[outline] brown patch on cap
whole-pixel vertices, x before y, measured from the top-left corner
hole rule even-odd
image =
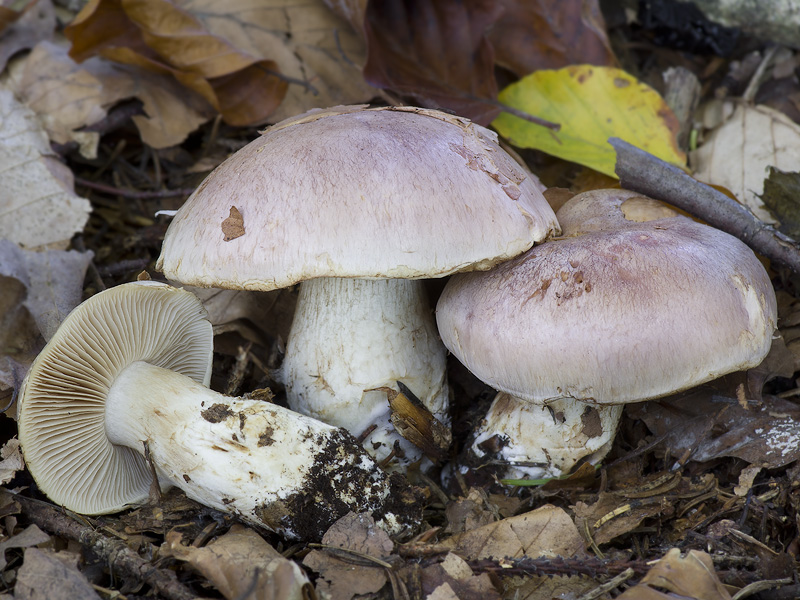
[[[245,234],[245,230],[243,222],[243,218],[240,212],[235,206],[231,206],[229,216],[222,222],[221,226],[225,241],[227,242],[242,236]]]
[[[636,222],[644,222],[679,216],[679,213],[658,200],[643,196],[637,196],[628,199],[621,203],[620,207],[626,220]]]

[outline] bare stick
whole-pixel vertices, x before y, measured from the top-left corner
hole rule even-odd
[[[724,194],[696,180],[678,168],[618,138],[609,138],[609,142],[617,152],[616,171],[622,187],[664,201],[701,219],[714,227],[739,238],[754,250],[774,262],[782,265],[800,274],[800,249],[797,242],[759,219],[745,206],[733,200]]]
[[[123,542],[103,535],[89,527],[81,524],[71,518],[65,513],[52,505],[16,494],[14,498],[20,505],[24,514],[42,529],[63,537],[77,541],[88,547],[99,556],[108,562],[109,566],[117,572],[148,584],[159,594],[170,600],[193,600],[199,597],[178,581],[174,572],[164,569],[159,569],[143,559]]]

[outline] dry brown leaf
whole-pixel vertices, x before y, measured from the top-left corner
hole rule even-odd
[[[0,543],[0,570],[5,570],[7,563],[5,555],[5,551],[12,548],[28,548],[49,541],[50,536],[45,533],[37,526],[32,524],[22,531],[5,540]]]
[[[693,461],[702,462],[725,456],[737,457],[750,463],[768,468],[779,468],[800,459],[800,408],[796,403],[773,396],[765,395],[761,403],[741,404],[733,394],[714,386],[724,385],[719,381],[665,399],[626,406],[626,414],[631,417],[641,419],[656,436],[667,435],[663,443],[676,458],[691,449]]]
[[[0,479],[0,485],[4,485],[8,483],[15,477],[16,473],[24,469],[25,465],[21,450],[19,441],[16,436],[7,441],[0,450]]]
[[[347,23],[327,8],[322,0],[264,0],[254,3],[250,0],[233,0],[223,3],[212,0],[186,0],[180,5],[201,20],[208,31],[227,40],[237,48],[251,55],[274,60],[280,69],[281,75],[290,84],[283,102],[269,118],[270,122],[276,122],[307,111],[312,108],[364,103],[374,97],[377,92],[364,81],[360,71],[366,59],[366,50],[363,42]]]
[[[246,125],[263,122],[279,105],[286,91],[287,82],[279,77],[276,62],[247,54],[225,39],[207,31],[200,20],[180,5],[164,0],[91,0],[65,30],[65,34],[72,42],[71,56],[78,62],[97,55],[119,63],[136,66],[160,74],[169,74],[208,101],[232,125]]]
[[[297,564],[285,558],[254,531],[239,525],[233,525],[227,533],[201,548],[181,545],[181,534],[173,530],[167,536],[162,552],[188,562],[212,582],[226,599],[246,598],[250,600],[302,600],[307,597],[305,593],[311,585],[305,575]]]
[[[369,53],[363,76],[371,84],[414,99],[419,104],[426,107],[447,109],[486,126],[500,112],[496,106],[497,86],[494,76],[494,52],[485,34],[502,12],[502,7],[489,0],[443,0],[433,3],[420,0],[371,0],[366,8],[365,31]]]
[[[448,553],[442,562],[424,568],[421,573],[421,580],[423,592],[428,600],[436,598],[443,600],[500,600],[501,596],[498,590],[494,586],[488,573],[474,575],[468,563],[453,553]]]
[[[20,11],[0,6],[0,34],[2,38],[0,45],[0,73],[4,70],[9,59],[21,50],[31,48],[41,41],[51,39],[56,26],[55,10],[50,0],[30,0]]]
[[[120,99],[136,97],[143,101],[145,114],[133,117],[144,142],[154,148],[163,148],[179,144],[194,130],[212,116],[212,110],[202,98],[188,92],[173,78],[111,63],[102,58],[91,58],[79,65],[69,58],[66,48],[55,44],[42,43],[28,56],[11,62],[7,77],[10,87],[35,111],[52,140],[62,143],[72,140],[80,144],[81,153],[89,159],[95,156],[99,137],[97,133],[79,130],[86,125],[91,125],[104,117],[109,106]]]
[[[95,159],[99,137],[98,133],[78,131],[83,127],[101,120],[106,116],[108,107],[122,99],[133,95],[133,86],[108,63],[95,58],[81,67],[68,57],[66,46],[46,41],[37,45],[30,54],[11,63],[7,77],[18,98],[37,114],[50,139],[60,145],[75,140],[79,145],[82,156]]]
[[[560,508],[550,505],[545,505],[533,511],[498,521],[454,536],[443,541],[442,545],[468,560],[498,557],[518,558],[523,557],[541,557],[572,556],[584,550],[584,542],[575,525],[567,513]]]
[[[72,189],[71,172],[55,158],[47,137],[40,127],[34,113],[15,99],[14,94],[0,84],[0,163],[3,167],[3,184],[0,188],[0,204],[3,208],[0,218],[0,239],[6,239],[30,248],[45,246],[65,248],[73,234],[81,230],[88,219],[91,205],[87,200],[76,195]]]
[[[26,548],[24,555],[24,562],[17,574],[17,579],[14,591],[14,597],[18,600],[37,600],[44,598],[51,600],[73,600],[77,598],[88,600],[101,600],[99,596],[87,579],[77,568],[78,555],[65,552],[54,553],[50,551],[44,551],[34,548]]]
[[[708,183],[725,187],[730,190],[761,219],[773,224],[775,220],[765,207],[760,197],[763,192],[768,167],[772,166],[785,171],[794,171],[800,163],[800,126],[781,113],[765,106],[751,106],[740,104],[735,107],[730,117],[710,134],[699,148],[691,153],[690,162],[697,178]]]
[[[683,598],[694,598],[700,600],[730,600],[731,596],[726,590],[715,573],[711,557],[704,552],[692,550],[684,557],[677,548],[673,548],[651,568],[639,584],[627,590],[620,596],[618,600],[655,600],[660,599],[667,600],[676,596],[658,591],[662,588]]]
[[[646,518],[658,515],[673,508],[668,503],[661,495],[643,502],[631,502],[614,494],[601,492],[594,503],[577,502],[573,509],[579,530],[589,532],[593,541],[597,544],[604,544],[635,529]]]
[[[616,66],[616,60],[607,37],[605,23],[597,0],[504,0],[500,2],[504,9],[503,14],[493,26],[489,38],[495,49],[496,62],[521,77],[539,69],[556,69],[577,64],[589,64],[599,66]]]
[[[387,582],[387,577],[383,559],[391,555],[394,545],[386,532],[376,526],[374,520],[370,515],[350,513],[344,516],[331,526],[322,539],[322,545],[344,549],[339,552],[314,550],[305,557],[303,565],[319,573],[317,589],[323,597],[333,600],[349,600],[355,596],[377,593]]]

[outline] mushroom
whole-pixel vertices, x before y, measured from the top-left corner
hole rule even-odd
[[[761,363],[769,350],[776,325],[776,300],[769,277],[752,251],[737,238],[694,221],[649,198],[624,190],[598,190],[573,197],[556,213],[564,234],[486,272],[455,275],[447,284],[437,305],[437,322],[444,343],[468,369],[499,392],[467,453],[466,464],[484,464],[495,459],[508,467],[499,471],[505,477],[551,477],[567,472],[581,459],[595,464],[607,454],[614,436],[623,404],[664,396]]]
[[[291,408],[365,436],[364,447],[381,460],[398,451],[406,465],[420,458],[420,451],[393,429],[387,390],[400,392],[401,381],[435,419],[448,426],[448,389],[445,374],[446,351],[439,338],[421,279],[441,277],[464,270],[486,269],[524,251],[559,227],[534,178],[498,146],[494,133],[465,119],[438,111],[407,107],[370,108],[351,106],[311,112],[279,123],[220,165],[182,206],[169,226],[157,267],[169,279],[197,286],[269,291],[302,282],[281,373]]]
[[[34,362],[21,388],[18,421],[20,442],[28,468],[42,491],[54,502],[83,514],[104,514],[147,502],[156,475],[160,487],[178,486],[193,500],[292,538],[319,539],[331,523],[350,511],[369,512],[390,532],[397,533],[417,523],[422,514],[418,500],[400,475],[387,476],[347,432],[264,401],[227,397],[209,389],[213,335],[201,304],[192,293],[150,281],[119,285],[91,297],[72,312]]]

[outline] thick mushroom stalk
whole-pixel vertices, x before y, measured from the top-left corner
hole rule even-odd
[[[148,501],[155,471],[161,486],[176,486],[197,501],[294,539],[318,539],[336,519],[351,511],[370,512],[389,532],[398,533],[418,522],[420,505],[402,477],[386,475],[348,432],[266,402],[228,397],[208,389],[213,334],[198,300],[188,292],[152,282],[123,285],[98,294],[73,311],[31,367],[20,396],[19,434],[27,465],[43,492],[56,502],[80,513],[101,514]]]
[[[491,461],[500,461],[504,466],[503,477],[510,479],[535,479],[555,477],[570,471],[578,460],[594,464],[602,460],[611,447],[622,411],[623,405],[593,405],[570,398],[564,398],[541,403],[531,403],[500,391],[477,429],[467,459],[471,467],[478,467]]]
[[[292,409],[344,428],[358,436],[364,432],[363,446],[380,461],[390,454],[415,460],[419,458],[419,449],[398,434],[391,422],[391,411],[386,393],[375,388],[394,387],[399,380],[418,397],[435,419],[448,426],[448,388],[445,376],[446,350],[439,339],[422,284],[418,281],[399,279],[380,280],[321,278],[302,283],[283,368],[289,402]]]

